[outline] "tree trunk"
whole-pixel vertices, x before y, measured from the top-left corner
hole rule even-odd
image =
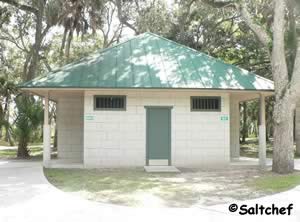
[[[248,137],[247,133],[248,135],[247,119],[247,106],[246,102],[243,102],[243,119],[242,134],[242,143],[245,143],[246,141],[247,135]]]
[[[71,27],[69,31],[67,42],[66,48],[65,50],[65,54],[67,61],[69,60],[70,50],[71,44],[73,37],[73,28]]]
[[[298,103],[295,114],[295,130],[296,146],[296,155],[299,156],[300,156],[300,106],[299,101]]]
[[[269,128],[270,127],[266,126],[266,142],[270,142],[269,135]]]
[[[5,106],[5,110],[4,108],[6,114],[6,118],[7,124],[5,126],[6,135],[5,136],[5,141],[9,143],[11,147],[12,146],[14,145],[12,139],[11,140],[10,129],[10,113],[9,104],[9,100],[8,98]]]
[[[275,93],[274,120],[274,139],[273,162],[272,170],[275,172],[284,174],[293,172],[294,168],[293,132],[293,115],[295,107],[295,102],[292,93],[291,87],[295,87],[289,80],[287,64],[285,54],[285,30],[286,22],[285,18],[286,6],[286,1],[274,1],[274,10],[273,33],[273,43],[271,65],[272,63],[272,72],[274,81]]]
[[[33,47],[33,51],[29,66],[28,67],[28,71],[25,76],[26,79],[24,80],[28,81],[34,78],[39,64],[40,56],[39,54],[41,47],[43,36],[42,34],[43,30],[43,18],[45,5],[45,1],[43,0],[39,0],[37,3],[38,11],[36,14],[36,18],[35,37],[35,42],[32,47]]]
[[[270,141],[269,137],[270,129],[269,124],[270,126],[270,120],[269,122],[270,117],[269,119],[270,113],[270,108],[269,110],[270,105],[267,101],[266,110],[266,141],[268,142]]]
[[[64,32],[61,44],[60,51],[60,56],[63,56],[64,52],[65,45],[66,39],[67,34],[68,30],[66,27],[64,30]]]
[[[291,102],[287,99],[284,101],[275,102],[274,112],[275,116],[280,114],[281,118],[280,122],[275,119],[274,126],[274,141],[273,160],[272,171],[283,174],[293,172],[294,168],[294,164],[293,131],[293,106]]]
[[[57,128],[57,122],[55,125],[54,141],[54,145],[52,146],[56,149],[54,150],[57,150],[57,137],[58,133]]]
[[[6,126],[6,134],[5,138],[6,140],[10,145],[10,146],[14,146],[14,143],[11,137],[11,133],[10,128],[9,126]]]
[[[28,142],[26,138],[22,136],[21,136],[19,141],[17,155],[18,158],[28,158],[29,156],[29,152],[27,146],[28,146]]]

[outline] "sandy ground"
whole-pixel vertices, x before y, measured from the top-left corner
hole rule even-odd
[[[256,198],[264,196],[269,193],[256,190],[250,183],[254,178],[259,177],[265,174],[256,167],[233,166],[220,170],[214,170],[182,169],[180,174],[151,174],[143,172],[142,169],[134,169],[118,170],[114,169],[96,170],[89,171],[81,170],[77,174],[72,170],[63,170],[63,174],[58,177],[48,177],[49,181],[56,186],[64,191],[70,192],[88,199],[103,203],[118,204],[118,205],[140,207],[198,207],[209,206]],[[71,175],[67,178],[63,175]],[[86,182],[90,180],[94,182]]]

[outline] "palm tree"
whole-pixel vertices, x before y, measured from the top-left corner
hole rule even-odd
[[[29,157],[28,147],[28,143],[29,143],[34,131],[37,130],[43,120],[43,108],[41,100],[37,100],[33,97],[20,94],[16,97],[15,101],[17,109],[17,116],[15,120],[16,132],[16,136],[19,142],[18,147],[17,157],[21,158],[25,158]]]
[[[76,31],[78,36],[81,33],[82,36],[87,33],[87,29],[91,28],[94,34],[96,30],[96,27],[102,24],[101,14],[101,10],[100,10],[103,6],[105,0],[91,0],[87,1],[81,0],[68,0],[64,2],[63,7],[64,15],[59,24],[64,27],[64,32],[61,43],[60,54],[62,55],[64,54],[68,60],[70,52],[71,43],[73,38],[74,31]]]
[[[6,141],[10,143],[10,145],[13,145],[13,142],[11,137],[12,131],[11,125],[9,119],[10,115],[9,111],[9,107],[12,99],[13,94],[15,94],[17,90],[15,85],[13,82],[9,81],[8,81],[3,77],[1,77],[0,80],[0,128],[0,132],[2,127],[6,128],[5,129],[6,134],[5,137]]]

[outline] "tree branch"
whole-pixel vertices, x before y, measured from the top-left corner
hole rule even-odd
[[[15,38],[10,38],[5,36],[1,36],[0,34],[0,39],[6,41],[8,41],[12,43],[19,49],[22,51],[27,52],[25,53],[29,52],[24,48],[21,47],[18,43]]]
[[[190,18],[191,7],[195,1],[196,0],[192,0],[184,2],[183,1],[182,11],[183,11],[180,17],[179,22],[179,34],[184,33],[186,24],[187,24]]]
[[[117,0],[112,2],[116,5],[117,9],[117,14],[119,19],[121,23],[125,25],[129,28],[133,30],[136,33],[134,34],[139,34],[138,30],[131,24],[127,21],[127,18],[123,15],[122,8],[122,2],[121,0]]]
[[[240,11],[241,15],[241,16],[245,22],[255,35],[263,46],[268,50],[269,55],[271,54],[270,51],[269,42],[270,44],[272,40],[271,38],[268,34],[266,30],[260,25],[256,24],[252,17],[247,9],[246,3],[244,2],[243,2],[239,4],[236,4],[236,8]]]
[[[41,56],[42,61],[43,59],[44,64],[49,72],[53,71],[52,70],[52,69],[49,63],[48,62],[47,58],[45,56]]]
[[[234,2],[230,0],[225,1],[223,0],[203,0],[201,1],[216,8],[232,7],[233,6],[234,8]]]
[[[16,7],[21,10],[25,11],[30,12],[36,15],[38,14],[38,10],[36,8],[26,5],[21,4],[17,1],[13,0],[0,0],[0,2],[3,2],[11,5]]]

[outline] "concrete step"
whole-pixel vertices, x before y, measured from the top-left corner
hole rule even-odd
[[[144,166],[145,171],[151,173],[180,173],[180,170],[178,169],[174,166]]]
[[[79,169],[84,168],[84,166],[82,162],[83,161],[76,161],[60,159],[55,159],[50,161],[49,168],[56,168],[73,169]]]

